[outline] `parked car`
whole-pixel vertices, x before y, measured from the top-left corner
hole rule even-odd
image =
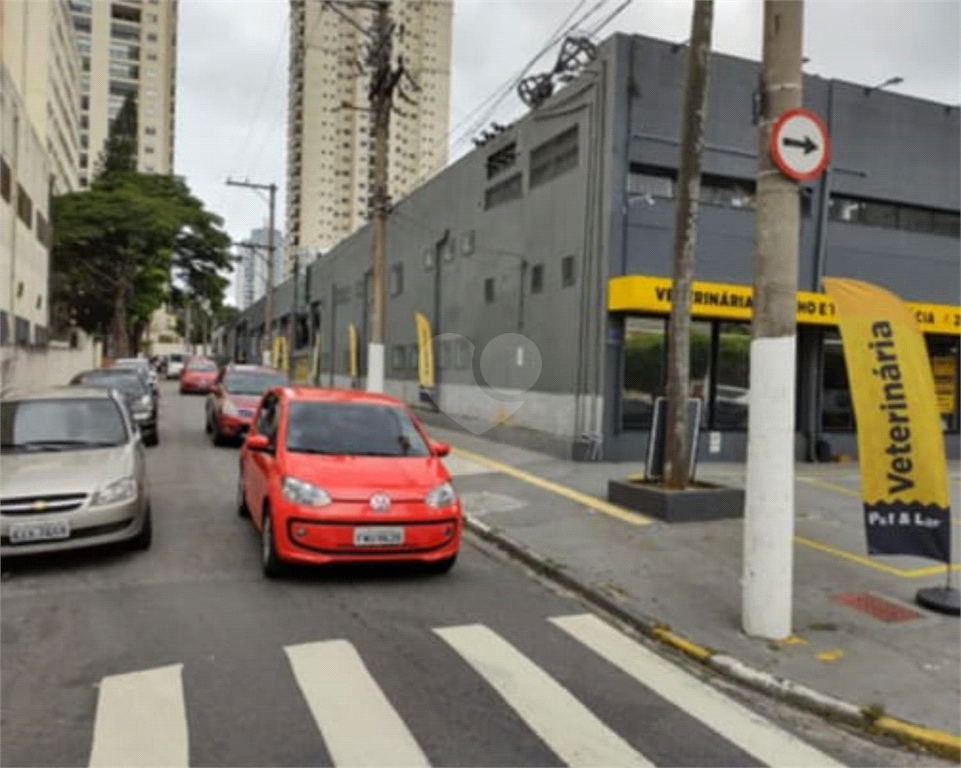
[[[66,387],[33,394],[12,397],[0,403],[0,557],[23,555],[125,542],[137,550],[150,547],[152,530],[143,445],[139,433],[119,395],[115,391],[80,387]]]
[[[277,387],[266,392],[253,425],[241,449],[238,483],[238,513],[251,517],[261,536],[262,568],[268,578],[279,573],[287,563],[320,564],[340,562],[417,561],[439,572],[447,572],[456,562],[462,530],[461,504],[441,459],[450,449],[445,443],[431,443],[413,414],[396,398],[362,392],[308,387]]]
[[[195,393],[207,394],[212,390],[217,376],[217,366],[212,360],[202,357],[190,357],[186,361],[180,375],[180,387],[180,394]]]
[[[108,368],[90,370],[76,375],[69,383],[74,386],[93,387],[99,389],[116,389],[123,396],[135,423],[143,434],[144,445],[153,446],[159,444],[158,417],[158,404],[152,392],[139,371],[132,369]]]
[[[229,364],[220,370],[211,393],[207,398],[205,426],[215,445],[220,445],[230,439],[243,438],[247,433],[263,393],[271,387],[285,385],[289,378],[281,371],[272,368],[248,365]]]
[[[153,390],[159,392],[159,378],[157,373],[147,358],[121,358],[114,361],[112,366],[116,368],[135,368],[143,372]]]
[[[181,353],[172,353],[167,356],[166,365],[166,375],[167,379],[179,379],[186,359],[186,355]]]

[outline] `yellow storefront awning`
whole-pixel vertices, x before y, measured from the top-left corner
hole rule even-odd
[[[610,278],[608,288],[608,311],[656,314],[669,314],[671,310],[671,294],[673,282],[670,278],[639,275],[628,275]],[[754,292],[752,286],[695,281],[692,288],[691,312],[694,318],[751,321]],[[908,302],[921,330],[926,333],[953,334],[961,333],[961,306]],[[834,304],[826,294],[802,291],[797,293],[797,320],[798,324],[836,325]]]

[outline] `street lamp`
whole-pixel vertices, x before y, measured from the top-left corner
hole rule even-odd
[[[904,78],[899,76],[894,76],[877,85],[872,87],[865,87],[863,92],[867,95],[876,90],[881,90],[890,86],[898,85],[904,83]]]

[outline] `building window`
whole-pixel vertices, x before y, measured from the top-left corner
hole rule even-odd
[[[749,324],[720,322],[718,326],[718,335],[715,380],[715,397],[712,416],[712,429],[725,430],[746,430],[748,414],[749,374],[751,331]]]
[[[145,129],[145,135],[152,136],[156,135],[156,128],[149,126],[148,125]]]
[[[562,287],[569,287],[575,285],[576,280],[575,271],[575,260],[574,256],[567,256],[562,259],[561,267],[562,281]]]
[[[512,142],[488,156],[486,162],[486,170],[487,178],[491,179],[505,170],[515,165],[517,157],[516,143]]]
[[[944,431],[949,432],[959,432],[959,361],[959,337],[947,335],[927,335],[926,340],[935,386],[936,397]]]
[[[625,321],[623,374],[621,408],[623,429],[650,429],[656,397],[663,396],[666,376],[666,320],[662,318],[650,318],[628,317]]]
[[[508,202],[521,198],[523,193],[522,176],[520,172],[499,183],[485,191],[485,209],[490,209]]]
[[[11,169],[4,158],[0,157],[0,196],[5,202],[10,203],[12,192],[12,176]]]
[[[157,35],[154,33],[148,33],[147,36],[147,41],[150,42],[157,42]]]
[[[674,192],[674,174],[672,170],[642,166],[638,164],[631,164],[627,182],[628,195],[650,197],[673,198]]]
[[[541,293],[543,289],[544,264],[537,264],[532,267],[531,274],[531,293]]]
[[[33,211],[31,199],[23,188],[18,182],[17,187],[17,209],[18,215],[21,220],[28,228],[32,226],[32,215]]]
[[[36,233],[38,241],[47,248],[51,247],[52,243],[52,230],[47,220],[40,211],[36,211]]]
[[[484,291],[485,303],[490,304],[494,303],[495,299],[495,279],[492,277],[484,279]]]
[[[388,278],[389,284],[389,295],[393,297],[399,296],[403,291],[403,264],[399,263],[391,267]]]
[[[153,154],[155,151],[154,147],[150,146],[146,146],[145,145],[144,150],[146,154]]]
[[[138,26],[133,26],[123,23],[115,22],[111,24],[110,33],[112,38],[119,40],[139,41],[140,35],[140,31]]]
[[[73,26],[76,31],[90,33],[92,29],[92,22],[89,17],[77,16],[73,16]]]
[[[396,373],[401,373],[405,372],[406,366],[406,348],[402,345],[396,345],[392,347],[391,356],[391,368]]]
[[[532,150],[530,154],[530,179],[529,183],[531,190],[577,167],[579,159],[579,127],[575,125]]]
[[[940,210],[902,204],[896,204],[839,195],[832,195],[829,204],[829,218],[834,221],[937,235],[958,238],[961,215],[957,212]]]
[[[821,400],[821,429],[826,432],[852,432],[855,427],[854,413],[850,394],[846,367],[844,359],[842,341],[836,329],[831,329],[825,332],[823,344],[823,366]]]
[[[130,22],[139,23],[141,19],[141,10],[123,5],[113,4],[111,8],[111,16],[116,19]]]

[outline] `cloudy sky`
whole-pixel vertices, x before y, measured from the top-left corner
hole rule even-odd
[[[180,0],[178,54],[175,166],[210,209],[224,217],[230,235],[238,241],[266,219],[267,204],[251,191],[224,186],[228,176],[279,185],[278,228],[283,228],[284,211],[288,14],[288,0]],[[951,104],[961,103],[961,1],[946,0],[806,0],[804,46],[807,72],[872,85],[897,75],[905,79],[896,91]],[[451,159],[468,150],[477,107],[509,83],[546,43],[580,0],[454,0],[452,81],[450,113]],[[600,38],[619,30],[679,41],[688,38],[692,0],[633,0],[598,33]],[[762,0],[716,0],[713,49],[745,57],[760,59]],[[626,0],[589,0],[574,18],[601,7],[581,25],[589,30],[615,12]],[[523,110],[512,91],[487,119],[507,122]],[[552,65],[556,46],[545,53],[534,72]]]

